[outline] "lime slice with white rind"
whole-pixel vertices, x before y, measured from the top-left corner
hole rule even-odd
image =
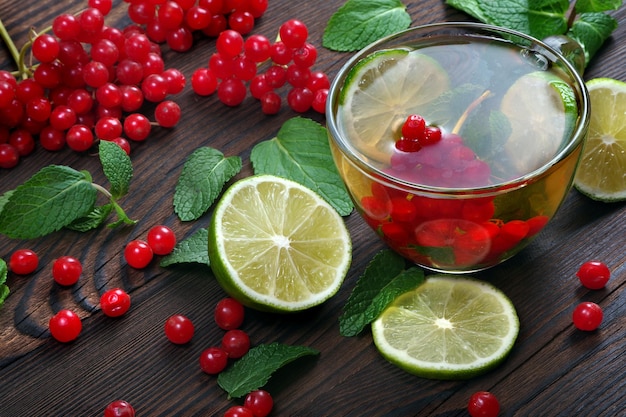
[[[606,202],[621,201],[626,200],[626,83],[618,80],[606,78],[591,79],[586,83],[589,93],[591,105],[591,116],[588,136],[585,143],[583,153],[577,169],[574,184],[579,191],[593,199]]]
[[[378,161],[388,160],[402,124],[410,114],[421,114],[424,105],[437,97],[449,88],[449,79],[445,70],[433,59],[421,53],[404,49],[380,50],[364,58],[353,67],[347,76],[339,98],[341,106],[339,110],[339,115],[353,146],[366,156]]]
[[[209,261],[217,280],[226,292],[246,305],[263,311],[287,312],[300,311],[320,304],[336,293],[343,282],[351,261],[351,243],[349,233],[341,216],[320,196],[305,186],[290,180],[270,175],[259,175],[245,178],[234,183],[224,194],[215,208],[209,231]]]
[[[537,169],[553,158],[566,141],[574,128],[578,113],[576,97],[571,87],[565,82],[552,73],[537,71],[521,76],[507,91],[502,99],[501,110],[507,117],[510,123],[511,133],[505,145],[505,149],[519,176],[524,175]]]
[[[519,332],[519,320],[513,305],[505,295],[491,284],[470,278],[433,275],[426,278],[424,283],[394,300],[372,324],[373,341],[383,357],[410,373],[423,377],[437,379],[466,379],[490,370],[503,361],[512,348]]]

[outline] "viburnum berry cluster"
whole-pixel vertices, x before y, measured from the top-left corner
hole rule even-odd
[[[229,106],[236,106],[242,103],[247,96],[248,88],[253,98],[260,100],[262,111],[266,114],[276,114],[281,108],[283,99],[279,93],[280,89],[284,87],[288,90],[286,99],[289,106],[294,111],[302,113],[312,109],[320,113],[325,113],[325,105],[330,83],[326,73],[311,69],[317,60],[317,48],[308,41],[308,27],[296,18],[283,23],[279,29],[279,40],[272,43],[266,36],[256,34],[244,39],[240,32],[230,29],[220,33],[216,42],[216,52],[211,55],[208,66],[196,69],[191,78],[192,89],[200,96],[209,96],[216,92],[220,101]],[[262,72],[258,72],[263,64],[267,64]]]
[[[139,25],[131,25],[122,30],[106,25],[105,18],[112,6],[111,0],[88,0],[88,7],[77,15],[61,14],[54,19],[50,31],[32,35],[32,41],[23,48],[22,56],[29,48],[37,64],[29,68],[19,61],[17,77],[8,71],[0,71],[0,168],[11,168],[35,149],[37,137],[42,148],[56,152],[66,146],[80,153],[89,150],[99,140],[113,141],[130,153],[129,141],[143,141],[148,137],[153,122],[141,112],[144,102],[158,103],[154,116],[156,123],[164,127],[174,127],[180,118],[180,106],[167,98],[182,91],[186,83],[184,75],[175,68],[166,69],[158,44],[151,41]]]

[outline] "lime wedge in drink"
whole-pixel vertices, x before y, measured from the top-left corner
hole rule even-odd
[[[380,352],[387,360],[408,372],[423,377],[437,379],[463,379],[475,376],[493,368],[504,360],[512,348],[519,332],[519,321],[512,302],[499,290],[490,284],[470,278],[433,275],[426,278],[424,283],[394,300],[372,325],[374,343]]]
[[[589,92],[591,105],[591,116],[588,136],[575,177],[574,184],[579,191],[593,199],[608,202],[626,200],[626,83],[621,81],[607,78],[590,79],[586,84]]]
[[[502,99],[501,110],[507,117],[511,126],[511,134],[505,144],[505,149],[520,176],[537,169],[554,157],[572,131],[578,114],[578,108],[575,94],[569,85],[552,73],[537,71],[521,76],[507,91]]]
[[[340,94],[339,101],[342,107],[339,112],[353,146],[366,156],[379,161],[386,161],[390,158],[392,146],[397,137],[401,125],[409,114],[420,113],[424,105],[437,97],[449,88],[449,80],[446,71],[433,59],[420,53],[403,49],[380,50],[364,58],[355,65],[348,74]]]
[[[299,311],[318,305],[336,293],[343,282],[351,261],[351,242],[349,233],[342,218],[325,200],[308,188],[296,182],[270,175],[259,175],[245,178],[234,183],[224,194],[215,208],[209,231],[209,258],[211,267],[218,281],[226,292],[246,305],[259,310],[281,312]]]

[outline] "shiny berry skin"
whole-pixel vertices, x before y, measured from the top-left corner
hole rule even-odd
[[[192,73],[191,84],[192,88],[195,93],[201,96],[207,96],[212,94],[216,91],[218,84],[217,78],[212,71],[206,68],[199,68]]]
[[[245,85],[243,81],[234,77],[229,78],[225,79],[219,84],[217,91],[218,97],[221,102],[226,105],[232,107],[240,105],[244,100],[246,96],[247,90]]]
[[[107,405],[104,411],[104,417],[135,417],[135,411],[131,404],[123,400],[116,400]]]
[[[137,141],[142,141],[146,140],[149,135],[151,130],[151,126],[150,122],[147,117],[142,114],[138,113],[133,113],[126,117],[123,124],[123,129],[127,137],[132,140]]]
[[[160,127],[171,128],[177,125],[180,119],[181,115],[181,111],[180,107],[176,102],[167,100],[158,104],[155,110],[155,118]]]
[[[251,410],[243,406],[232,406],[224,413],[224,417],[255,417]]]
[[[94,143],[94,139],[92,131],[86,125],[82,124],[76,124],[69,129],[66,134],[66,143],[70,149],[79,152],[83,152],[89,150]]]
[[[266,417],[271,411],[273,407],[273,399],[271,395],[267,391],[260,389],[249,392],[245,398],[244,403],[244,407],[252,411],[254,417]]]
[[[39,260],[38,256],[33,250],[27,249],[19,249],[12,253],[8,265],[10,270],[14,273],[18,275],[26,275],[34,272],[38,266]]]
[[[573,323],[578,330],[587,331],[594,331],[599,327],[603,319],[603,312],[600,306],[592,302],[581,302],[574,310],[572,316]]]
[[[221,343],[221,348],[226,351],[229,357],[235,359],[239,358],[243,356],[249,351],[250,347],[250,341],[249,337],[247,333],[239,329],[234,329],[226,332],[223,336]]]
[[[206,349],[200,354],[199,361],[201,369],[206,373],[212,375],[218,374],[225,369],[228,362],[228,355],[223,349],[216,347],[211,347]]]
[[[243,50],[244,45],[244,41],[242,35],[238,32],[232,29],[228,29],[220,33],[216,42],[216,47],[218,52],[222,55],[229,57],[235,57],[239,55]]]
[[[401,131],[402,136],[407,139],[416,140],[423,138],[426,125],[426,123],[422,116],[414,114],[408,116],[403,125]]]
[[[20,159],[19,152],[15,147],[7,143],[2,143],[0,146],[0,168],[9,169],[14,168],[18,164]]]
[[[166,255],[172,252],[172,251],[176,245],[177,240],[175,234],[172,229],[164,225],[158,225],[153,227],[148,231],[147,238],[147,242],[148,244],[156,255]]]
[[[308,29],[304,23],[300,21],[295,19],[291,19],[282,24],[279,30],[281,40],[287,47],[292,48],[299,48],[305,45],[308,35]]]
[[[281,110],[282,100],[279,94],[274,91],[268,91],[261,96],[260,99],[261,104],[262,112],[267,115],[272,115],[276,114]]]
[[[121,288],[113,288],[103,293],[100,298],[100,306],[103,313],[104,314],[109,317],[118,317],[123,315],[130,309],[131,301],[129,294]]]
[[[64,309],[55,314],[49,321],[49,329],[52,336],[54,338],[58,341],[64,343],[72,341],[76,339],[82,330],[82,324],[81,320],[77,314],[69,310]]]
[[[230,330],[239,328],[244,321],[245,311],[243,306],[240,302],[233,298],[225,298],[217,303],[214,313],[214,318],[217,325],[224,330]]]
[[[609,280],[611,274],[609,268],[601,261],[592,260],[583,263],[576,274],[580,280],[581,284],[587,288],[595,290],[603,288]]]
[[[129,242],[126,246],[124,250],[124,257],[127,263],[132,267],[138,269],[142,269],[146,267],[151,261],[154,255],[152,250],[148,243],[142,240],[134,240]]]
[[[193,323],[190,319],[180,314],[176,314],[169,317],[166,321],[164,327],[164,331],[166,336],[169,341],[175,344],[185,344],[191,341],[195,330]]]
[[[82,263],[77,259],[70,256],[63,256],[58,258],[53,262],[52,271],[53,278],[58,285],[67,286],[73,285],[78,282],[79,278],[82,273]]]
[[[499,413],[500,407],[498,399],[491,393],[487,391],[480,391],[473,394],[470,398],[468,405],[468,411],[471,417],[496,417]]]

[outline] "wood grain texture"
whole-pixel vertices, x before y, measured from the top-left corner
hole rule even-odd
[[[174,130],[155,129],[147,142],[133,146],[134,179],[129,194],[121,203],[130,217],[138,220],[137,226],[113,230],[106,228],[84,234],[66,231],[31,241],[15,241],[0,235],[0,257],[6,260],[19,247],[30,247],[40,255],[40,266],[34,275],[21,277],[9,274],[10,295],[0,313],[0,417],[36,416],[100,416],[107,403],[121,398],[133,403],[138,416],[220,416],[232,403],[213,378],[201,372],[197,362],[201,350],[219,343],[222,333],[213,322],[213,306],[225,295],[206,266],[160,268],[156,261],[143,271],[132,270],[122,261],[121,252],[127,240],[144,237],[148,229],[159,222],[171,226],[181,240],[209,223],[209,216],[184,224],[173,214],[171,197],[185,158],[198,147],[207,145],[243,158],[244,168],[236,178],[251,175],[250,150],[258,142],[272,138],[284,121],[296,115],[284,108],[278,116],[266,117],[251,97],[239,108],[226,108],[214,97],[197,97],[188,86],[175,99],[184,111],[181,122]],[[572,190],[555,218],[534,243],[507,263],[478,275],[502,289],[513,300],[521,319],[521,333],[507,362],[490,373],[468,381],[433,381],[414,377],[387,363],[376,351],[369,333],[351,339],[339,336],[338,317],[355,282],[375,253],[384,247],[355,212],[346,219],[355,246],[351,271],[338,295],[316,309],[291,316],[277,316],[248,310],[244,327],[254,343],[278,342],[311,346],[321,351],[319,357],[300,360],[279,371],[266,386],[275,398],[274,416],[314,417],[327,416],[465,416],[468,397],[477,390],[492,390],[500,399],[504,416],[626,416],[626,372],[624,331],[626,327],[626,206],[593,202]],[[332,52],[321,47],[322,32],[328,19],[344,2],[270,0],[270,6],[253,31],[272,38],[283,21],[296,17],[309,25],[311,42],[320,47],[316,67],[332,77],[351,54]],[[0,17],[19,46],[27,40],[29,27],[46,28],[60,12],[76,12],[85,7],[86,1],[3,0],[0,4]],[[95,155],[79,155],[68,150],[52,153],[39,149],[13,170],[0,170],[0,194],[15,187],[41,168],[53,162],[91,171],[96,182],[106,183]],[[626,80],[626,7],[612,14],[620,22],[617,30],[588,68],[584,78],[609,77]],[[406,1],[413,25],[470,19],[439,0]],[[83,317],[83,332],[75,343],[59,344],[49,337],[47,321],[60,308],[71,308]],[[166,67],[177,67],[189,78],[195,69],[206,65],[215,45],[211,39],[198,38],[192,52],[181,54],[164,49]],[[614,273],[606,290],[584,291],[574,274],[583,261],[593,258],[605,260]],[[571,311],[582,300],[596,301],[604,308],[605,318],[600,330],[592,333],[577,332],[571,324]],[[62,255],[73,255],[82,261],[85,270],[78,285],[64,289],[53,284],[50,271],[53,260]],[[98,311],[99,294],[116,285],[126,289],[132,296],[132,310],[122,318],[111,320]],[[187,314],[196,324],[196,334],[190,345],[174,346],[164,338],[163,323],[173,313]],[[129,23],[125,3],[118,0],[106,23],[120,28]],[[7,48],[0,48],[0,69],[13,69]],[[323,124],[323,116],[308,113],[304,115]]]

